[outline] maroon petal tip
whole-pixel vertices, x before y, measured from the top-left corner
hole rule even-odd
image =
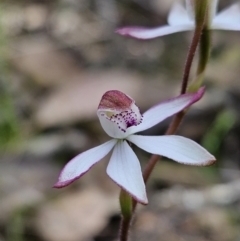
[[[75,181],[76,180],[80,178],[78,177],[75,178],[67,181],[60,182],[62,181],[59,181],[55,184],[54,184],[53,188],[57,188],[58,189],[63,188],[69,185]]]

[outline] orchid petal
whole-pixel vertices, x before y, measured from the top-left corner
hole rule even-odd
[[[119,141],[116,145],[114,149],[109,163],[107,169],[107,173],[111,179],[127,192],[135,199],[139,202],[143,204],[147,204],[148,203],[145,186],[142,175],[140,164],[138,158],[129,146],[126,141]]]
[[[125,138],[127,136],[126,131],[123,131],[116,123],[111,121],[103,116],[101,116],[101,112],[99,111],[98,110],[97,114],[99,118],[101,125],[105,132],[111,137],[119,139]]]
[[[181,32],[194,29],[194,24],[190,22],[188,24],[171,26],[166,25],[161,27],[154,28],[134,27],[126,27],[118,29],[116,32],[117,33],[121,35],[126,36],[132,37],[138,39],[151,39],[166,35],[173,34],[171,33]]]
[[[174,135],[164,136],[147,136],[133,135],[126,138],[131,142],[138,146],[140,148],[150,153],[159,155],[167,157],[176,161],[180,163],[185,164],[201,166],[210,165],[217,159],[212,155],[205,149],[195,142],[187,138],[179,136]]]
[[[170,26],[176,26],[183,25],[194,24],[194,20],[193,22],[192,19],[189,18],[187,11],[180,3],[175,3],[172,8],[169,14],[168,18],[168,22]]]
[[[127,131],[128,134],[131,134],[145,130],[152,127],[167,118],[175,114],[188,107],[197,101],[203,96],[204,92],[204,88],[200,88],[198,92],[194,93],[184,94],[161,103],[151,108],[143,114],[143,118],[142,123],[137,126],[133,126],[128,128]]]
[[[86,151],[78,155],[66,164],[62,171],[61,172],[58,181],[54,186],[56,188],[60,188],[64,187],[68,185],[77,179],[78,179],[83,175],[95,164],[108,154],[114,146],[116,144],[117,140],[111,140],[101,145]]]
[[[217,29],[228,30],[239,31],[240,29],[240,9],[239,4],[233,4],[233,5],[225,9],[218,14],[213,20],[211,27],[211,29]]]

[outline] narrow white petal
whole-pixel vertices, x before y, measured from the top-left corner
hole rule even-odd
[[[147,136],[133,135],[127,138],[127,139],[142,149],[150,153],[159,155],[167,157],[176,161],[183,164],[196,165],[203,166],[212,164],[216,160],[214,156],[212,155],[205,149],[195,142],[187,138],[179,136],[174,135],[164,136]]]
[[[170,12],[168,17],[168,21],[169,25],[173,26],[186,25],[193,25],[194,23],[193,19],[190,18],[188,14],[186,9],[183,6],[183,5],[177,2],[173,5],[173,6]]]
[[[228,30],[239,31],[240,29],[240,7],[238,3],[236,3],[225,9],[215,16],[215,18],[213,18],[213,23],[212,21],[211,29],[217,29]]]
[[[160,27],[154,28],[133,27],[127,27],[119,29],[115,32],[121,35],[127,36],[139,39],[151,39],[174,33],[179,32],[190,30],[191,30],[194,28],[194,24],[193,24],[190,22],[187,24],[175,26],[168,26],[168,25]]]
[[[119,141],[116,145],[114,149],[109,163],[107,169],[107,173],[114,182],[115,182],[132,196],[137,201],[143,204],[147,204],[148,203],[145,186],[139,161],[135,154],[129,146],[126,141]]]
[[[74,181],[79,178],[84,174],[95,164],[108,154],[114,146],[116,144],[117,140],[111,140],[101,145],[86,151],[78,155],[66,164],[62,171],[61,172],[58,181],[54,186],[54,187],[59,188],[64,187],[68,185]]]
[[[127,129],[127,133],[130,134],[145,130],[152,127],[167,118],[175,114],[188,107],[192,104],[199,100],[203,96],[204,92],[204,88],[200,88],[198,92],[194,93],[181,95],[177,97],[158,104],[147,111],[143,114],[143,116],[142,123],[137,126],[133,126]]]

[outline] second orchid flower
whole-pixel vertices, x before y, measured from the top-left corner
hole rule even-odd
[[[178,2],[174,4],[168,16],[168,25],[163,26],[154,28],[134,27],[125,27],[121,28],[116,31],[118,34],[135,38],[140,39],[151,39],[178,32],[193,30],[195,27],[194,9],[192,5],[192,0],[186,0],[186,4],[185,7]],[[240,31],[240,8],[239,3],[236,3],[218,13],[217,12],[218,0],[211,0],[209,5],[208,24],[209,29],[229,30],[236,31]]]

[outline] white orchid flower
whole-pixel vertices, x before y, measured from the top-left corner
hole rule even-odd
[[[137,157],[129,145],[130,142],[150,153],[164,156],[184,164],[197,165],[211,165],[216,159],[202,147],[190,139],[175,135],[161,136],[148,136],[136,135],[136,133],[150,128],[167,118],[181,111],[200,99],[203,95],[205,88],[201,88],[197,93],[185,94],[156,105],[141,115],[139,109],[132,98],[119,91],[115,90],[109,91],[104,94],[100,102],[97,113],[103,128],[109,136],[113,139],[101,145],[86,151],[80,154],[67,163],[60,174],[58,181],[54,187],[58,188],[65,187],[86,173],[89,169],[103,158],[113,149],[113,151],[107,169],[107,173],[112,180],[128,193],[137,201],[143,204],[148,204],[145,186],[139,161]]]
[[[190,30],[194,30],[195,26],[194,10],[192,4],[192,0],[186,0],[186,7],[177,2],[173,6],[169,13],[167,21],[168,25],[163,26],[154,28],[134,27],[127,27],[121,28],[116,31],[118,34],[127,36],[139,39],[151,39],[162,36],[171,34],[173,33],[186,31]],[[210,0],[209,8],[208,23],[209,29],[213,29],[239,31],[240,29],[240,8],[238,3],[236,3],[216,14],[217,12],[218,0]]]

